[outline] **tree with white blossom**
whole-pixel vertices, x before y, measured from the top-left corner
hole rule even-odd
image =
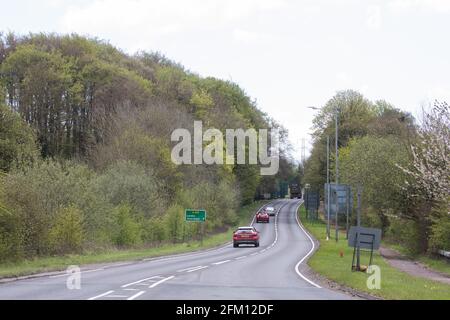
[[[424,113],[424,117],[422,125],[418,129],[419,143],[411,147],[413,158],[413,165],[411,170],[403,169],[414,177],[415,185],[415,189],[421,191],[421,196],[433,202],[445,203],[450,204],[449,200],[450,196],[450,106],[446,103],[441,103],[436,101],[433,108],[428,113]]]

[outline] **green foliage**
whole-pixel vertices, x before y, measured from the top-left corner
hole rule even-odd
[[[120,161],[111,166],[101,175],[96,179],[95,184],[96,193],[108,202],[115,206],[126,203],[132,208],[134,212],[139,212],[143,214],[147,217],[155,216],[161,213],[159,198],[159,183],[150,170],[146,170],[143,166],[129,161]]]
[[[234,169],[234,174],[235,174],[239,184],[242,204],[249,204],[254,200],[255,196],[256,189],[259,183],[259,180],[261,177],[259,173],[259,168],[255,165],[236,165]]]
[[[146,221],[143,228],[143,238],[145,242],[159,244],[166,239],[167,239],[167,231],[165,227],[164,221],[162,218],[158,217],[154,217],[146,220]]]
[[[431,232],[429,243],[430,251],[435,253],[439,250],[443,250],[450,251],[450,216],[448,212],[447,213],[448,204],[442,204],[435,209],[433,223],[431,227],[430,234]]]
[[[356,190],[357,186],[363,186],[363,204],[368,207],[372,207],[380,217],[382,227],[387,228],[387,220],[386,215],[401,213],[402,208],[401,206],[403,194],[403,190],[402,186],[406,178],[406,174],[398,166],[407,166],[408,162],[408,157],[407,150],[397,138],[390,136],[380,138],[369,136],[364,137],[352,139],[346,148],[341,148],[340,157],[342,180],[352,185],[353,189]]]
[[[52,227],[49,232],[49,246],[51,251],[58,254],[77,253],[81,252],[84,238],[83,233],[83,220],[81,211],[75,207],[67,207],[58,211]]]
[[[204,231],[211,233],[227,229],[238,221],[236,213],[241,203],[252,203],[259,186],[275,189],[280,179],[286,180],[295,174],[287,154],[286,131],[258,109],[255,102],[237,84],[213,78],[202,78],[157,53],[141,53],[131,56],[100,40],[79,36],[40,33],[21,36],[0,34],[0,100],[8,105],[0,107],[0,170],[9,172],[0,180],[0,260],[102,250],[112,247],[162,245],[166,242],[184,242],[199,238],[199,224],[185,224],[183,214],[185,208],[205,208],[209,214]],[[194,166],[176,166],[171,160],[171,132],[177,128],[191,129],[194,119],[203,120],[205,127],[255,129],[276,127],[282,130],[282,156],[279,176],[261,181],[258,165]]]
[[[120,247],[124,247],[131,246],[141,243],[141,227],[136,218],[133,216],[131,207],[126,204],[122,204],[114,209],[113,213],[115,220],[115,226],[114,243]]]
[[[20,224],[19,217],[6,208],[2,206],[0,208],[0,262],[7,261],[14,261],[20,259],[23,255],[21,243],[23,241],[19,226]]]
[[[19,167],[29,165],[36,159],[37,151],[34,134],[32,130],[26,123],[21,120],[19,115],[12,111],[7,107],[3,105],[3,100],[0,100],[0,170],[8,171],[14,167]]]
[[[184,213],[184,208],[179,205],[174,205],[169,207],[166,213],[165,219],[166,219],[165,223],[167,228],[167,233],[170,240],[175,243],[181,241],[184,235],[184,225],[185,223],[183,215]]]
[[[201,90],[197,92],[194,92],[190,100],[190,104],[194,106],[194,112],[195,116],[199,119],[204,119],[208,111],[212,108],[214,103],[213,100],[209,94],[204,90]]]

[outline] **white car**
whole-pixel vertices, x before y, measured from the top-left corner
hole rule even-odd
[[[275,216],[275,208],[273,207],[266,207],[265,210],[269,215],[270,216]]]

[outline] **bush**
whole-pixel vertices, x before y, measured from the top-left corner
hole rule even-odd
[[[52,253],[62,254],[73,253],[77,253],[81,252],[84,237],[82,224],[83,222],[82,213],[77,207],[67,207],[69,208],[64,208],[58,211],[54,224],[49,233],[49,245]]]
[[[436,252],[439,250],[450,250],[450,216],[447,211],[445,206],[441,206],[435,212],[437,217],[435,218],[431,227],[431,235],[429,240],[429,244],[431,252]]]
[[[411,220],[406,220],[398,217],[394,217],[390,219],[390,224],[386,236],[392,242],[400,244],[411,254],[416,254],[420,251],[418,246],[419,240],[419,235],[417,231],[417,223]]]
[[[167,239],[167,231],[164,225],[164,220],[158,217],[148,219],[145,223],[144,228],[143,238],[146,243],[158,243],[158,244]]]
[[[103,197],[104,200],[115,206],[125,203],[129,204],[132,210],[143,213],[146,217],[156,216],[161,213],[162,209],[160,205],[159,184],[151,171],[146,169],[142,166],[130,161],[121,161],[109,167],[104,174],[100,175],[95,183],[95,192]]]
[[[3,207],[0,202],[0,262],[10,261],[14,261],[20,259],[23,253],[22,250],[22,239],[20,231],[20,222],[17,216],[12,213],[6,208]]]
[[[185,222],[183,216],[184,208],[179,205],[173,205],[168,209],[166,214],[164,223],[167,229],[167,233],[168,237],[171,241],[175,243],[183,240],[185,230],[184,227]]]
[[[116,226],[116,230],[115,234],[114,239],[115,244],[119,246],[130,246],[138,244],[142,242],[141,235],[141,227],[140,225],[133,216],[131,208],[128,204],[124,204],[115,208],[113,214],[115,218]]]

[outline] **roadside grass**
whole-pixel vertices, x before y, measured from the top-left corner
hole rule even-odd
[[[87,252],[83,254],[48,257],[41,257],[34,259],[25,260],[15,263],[6,263],[0,264],[0,278],[17,277],[39,273],[64,270],[70,265],[83,265],[101,263],[107,263],[142,259],[189,252],[216,247],[231,240],[232,234],[237,226],[232,226],[225,232],[209,235],[204,237],[203,242],[199,241],[193,241],[185,243],[169,244],[165,244],[156,247],[136,249],[113,249],[103,252]],[[269,201],[258,201],[254,203],[241,208],[238,213],[239,225],[248,224],[256,210]]]
[[[408,257],[414,260],[416,260],[422,263],[429,268],[436,271],[446,274],[450,276],[450,261],[448,258],[435,256],[423,255],[415,255],[410,253],[407,248],[399,244],[395,244],[390,242],[383,242],[388,247],[396,250]]]
[[[446,300],[450,299],[450,285],[411,276],[392,267],[380,256],[378,252],[374,252],[373,265],[379,266],[381,271],[381,289],[371,289],[367,288],[367,280],[370,275],[362,272],[351,272],[351,266],[352,262],[353,248],[348,247],[345,237],[345,233],[340,233],[340,239],[337,243],[333,238],[327,241],[326,238],[326,224],[321,220],[314,222],[307,220],[304,205],[299,208],[299,216],[302,223],[314,237],[320,241],[320,247],[313,256],[309,259],[308,264],[313,270],[327,278],[342,285],[386,299],[415,300],[425,299]],[[361,265],[368,265],[370,252],[361,251]],[[344,257],[339,257],[342,251]]]

